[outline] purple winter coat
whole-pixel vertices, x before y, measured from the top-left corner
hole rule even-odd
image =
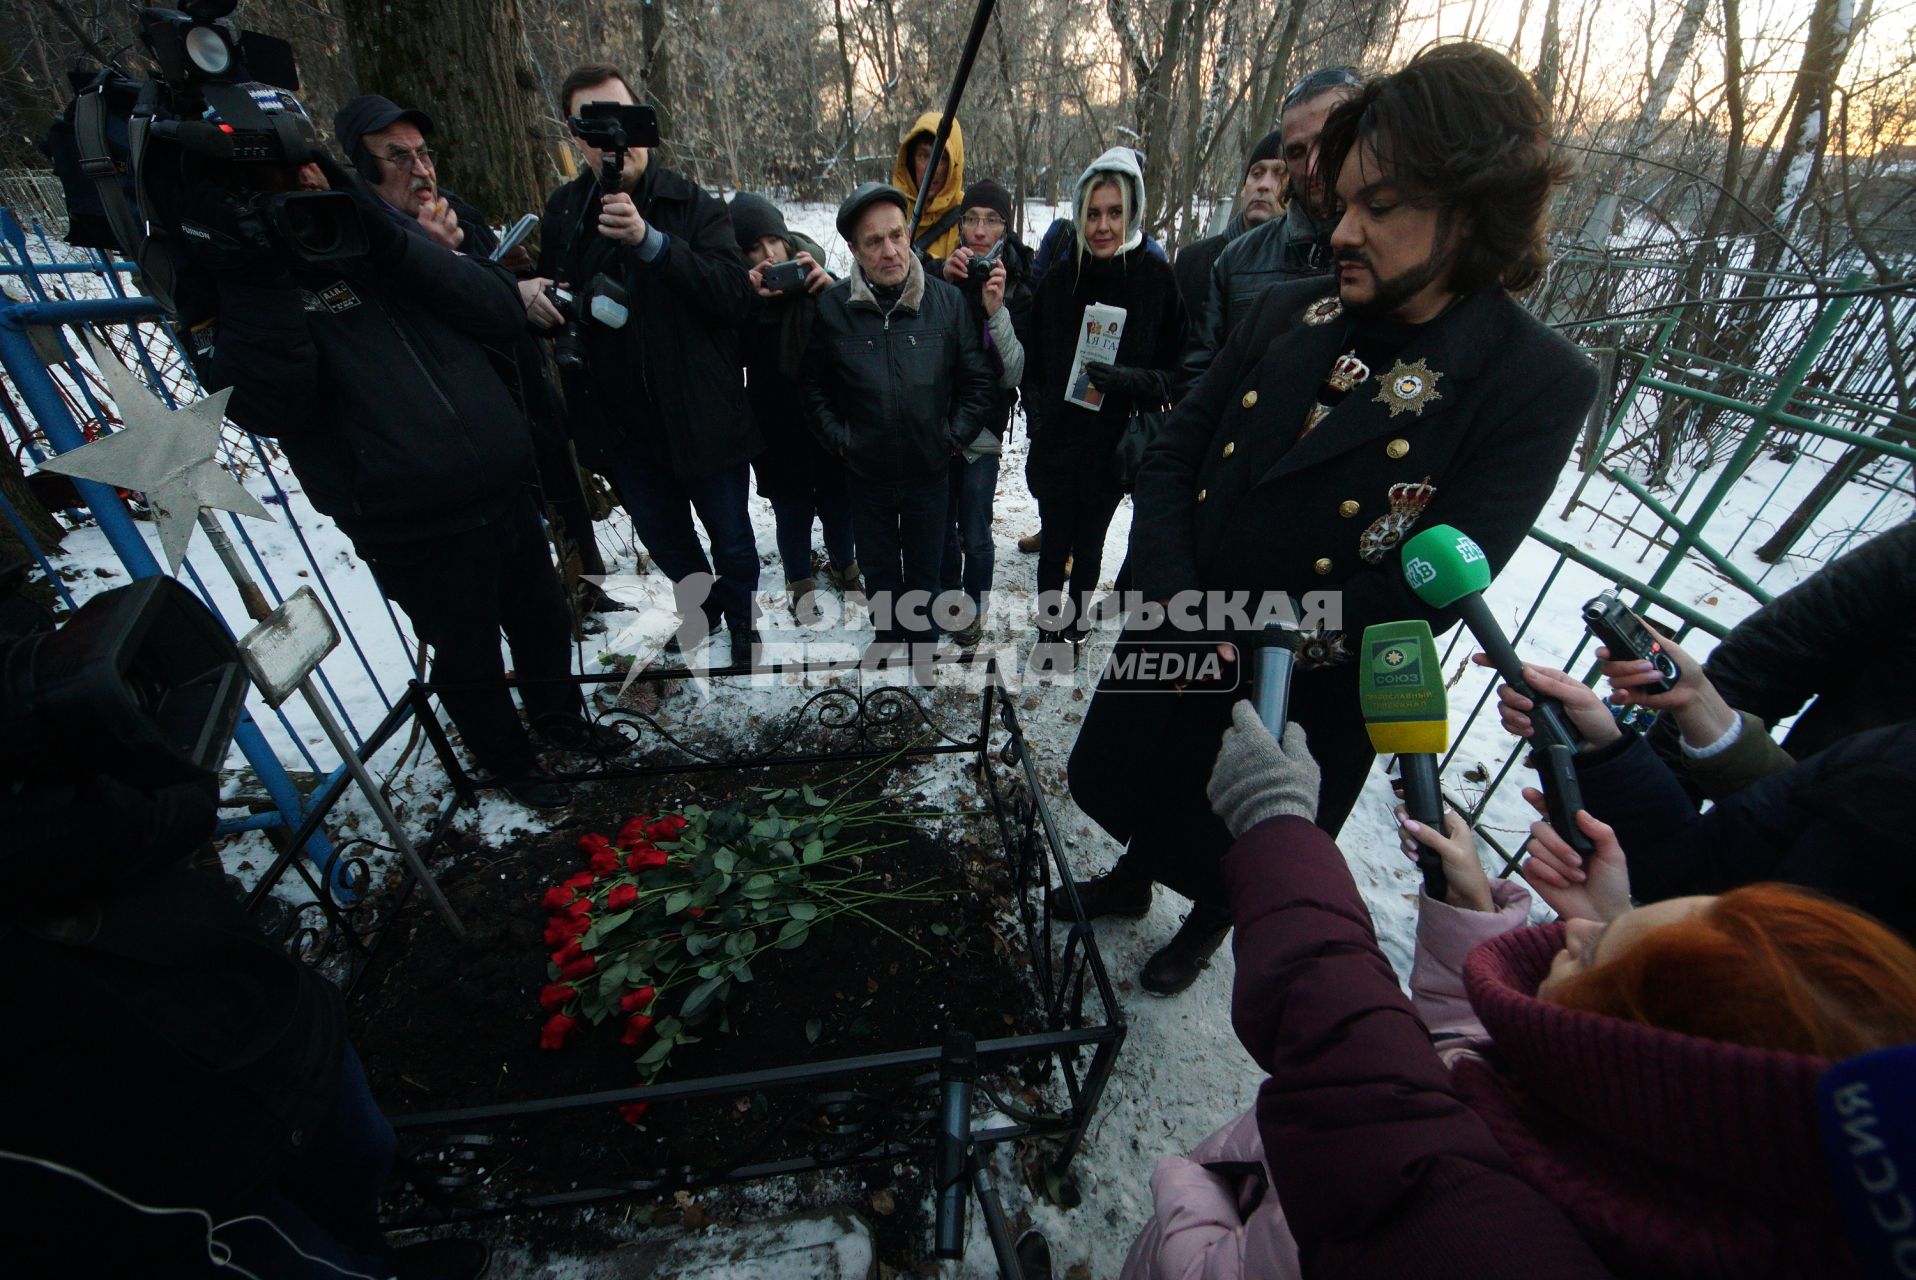
[[[1238,1117],[1183,1160],[1162,1160],[1152,1180],[1157,1209],[1125,1264],[1123,1280],[1235,1280],[1239,1277],[1388,1276],[1395,1280],[1469,1276],[1473,1280],[1580,1280],[1611,1275],[1557,1207],[1520,1177],[1484,1122],[1459,1098],[1433,1037],[1462,1051],[1480,1046],[1484,1033],[1463,993],[1462,961],[1477,942],[1523,925],[1529,896],[1518,885],[1497,884],[1497,913],[1469,913],[1425,900],[1420,916],[1413,1008],[1375,942],[1368,913],[1333,839],[1307,820],[1285,817],[1261,824],[1236,842],[1223,864],[1232,892],[1237,970],[1232,1018],[1240,1039],[1268,1074],[1254,1112]],[[1206,1163],[1261,1161],[1271,1188],[1256,1204],[1243,1204],[1244,1180],[1204,1169]]]

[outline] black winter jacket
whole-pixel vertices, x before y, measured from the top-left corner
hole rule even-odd
[[[1326,275],[1332,262],[1325,246],[1331,227],[1318,225],[1295,201],[1284,213],[1237,237],[1219,251],[1212,263],[1201,309],[1186,295],[1191,314],[1190,342],[1184,355],[1185,385],[1195,385],[1258,297],[1273,284]]]
[[[809,425],[828,451],[844,459],[852,475],[878,483],[915,483],[943,473],[951,458],[975,438],[991,414],[995,393],[993,372],[962,295],[952,286],[927,274],[915,257],[903,293],[887,314],[857,269],[820,295],[809,348],[800,379]]]
[[[746,273],[725,203],[679,174],[653,164],[632,195],[644,220],[667,237],[665,249],[652,263],[642,262],[637,249],[597,234],[598,188],[591,172],[556,190],[545,205],[537,274],[569,284],[578,292],[601,272],[628,289],[629,322],[620,330],[582,319],[580,332],[587,345],[589,377],[567,379],[566,396],[575,432],[600,448],[634,436],[659,447],[680,479],[700,479],[749,460],[761,450],[761,440],[746,403],[737,331],[756,317],[758,299]]]
[[[1014,333],[1028,350],[1030,344],[1034,290],[1029,282],[1033,261],[1032,252],[1020,242],[1007,238],[1001,255],[1008,274],[1003,307],[1009,312]],[[1018,402],[1019,388],[998,388],[994,382],[993,405],[985,421],[985,427],[1002,440],[1006,438],[1012,412]],[[968,312],[984,344],[989,324],[983,308],[982,285],[968,282],[955,286],[964,297]],[[926,269],[943,280],[943,261],[936,261]],[[988,352],[988,362],[995,366],[1001,363]],[[1003,372],[994,367],[994,374]]]
[[[1205,314],[1211,298],[1212,271],[1215,263],[1224,250],[1248,231],[1239,214],[1231,218],[1222,232],[1199,239],[1179,249],[1173,261],[1173,270],[1189,323],[1195,326]]]
[[[1916,939],[1916,864],[1908,855],[1908,835],[1916,815],[1916,720],[1856,734],[1782,772],[1760,779],[1698,814],[1686,793],[1641,737],[1629,733],[1617,744],[1576,756],[1575,767],[1587,808],[1613,827],[1628,858],[1632,893],[1643,902],[1722,891],[1772,879],[1816,889],[1872,914],[1907,938]]]
[[[1185,341],[1185,315],[1170,265],[1141,247],[1108,260],[1069,257],[1052,267],[1041,283],[1033,307],[1030,339],[1026,342],[1025,399],[1031,439],[1031,467],[1114,465],[1113,451],[1128,421],[1139,413],[1158,411],[1171,401],[1178,355]],[[1159,391],[1148,403],[1120,393],[1109,394],[1096,412],[1068,402],[1064,398],[1087,306],[1096,303],[1122,307],[1126,314],[1116,365],[1157,372]]]
[[[799,379],[817,309],[817,297],[804,292],[772,298],[756,298],[756,320],[740,329],[740,342],[749,404],[765,446],[753,462],[756,489],[760,496],[776,501],[810,500],[820,479],[842,485],[843,462],[827,453],[807,425]],[[804,236],[788,234],[786,241],[790,252],[807,251],[821,264],[826,260],[823,249]]]
[[[490,347],[510,358],[510,348],[525,332],[525,311],[511,274],[495,263],[443,249],[422,235],[404,235],[384,261],[361,258],[295,267],[289,279],[221,278],[213,305],[217,326],[196,333],[194,346],[209,389],[233,388],[229,414],[257,434],[277,437],[315,505],[357,541],[392,542],[442,535],[482,525],[502,512],[531,474],[531,434],[527,423],[495,369]]]

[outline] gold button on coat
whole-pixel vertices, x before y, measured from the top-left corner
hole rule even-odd
[[[1235,447],[1234,442],[1227,442],[1222,451],[1222,457],[1229,459],[1234,453]]]
[[[1332,561],[1328,558],[1321,558],[1316,560],[1313,567],[1316,573],[1321,576],[1329,574],[1333,567]]]
[[[1390,440],[1386,448],[1386,454],[1392,459],[1400,459],[1407,455],[1410,449],[1409,441],[1401,438]]]
[[[1357,500],[1346,500],[1340,503],[1338,510],[1341,517],[1350,518],[1357,516],[1362,508]]]
[[[1200,489],[1196,496],[1196,501],[1200,503],[1205,501],[1209,490],[1204,489]]]
[[[1245,393],[1241,400],[1242,407],[1246,409],[1253,408],[1257,402],[1258,398],[1257,390],[1253,389]]]

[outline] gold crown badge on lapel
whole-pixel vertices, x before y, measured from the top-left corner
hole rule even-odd
[[[1372,523],[1360,537],[1359,556],[1367,563],[1379,563],[1387,552],[1398,544],[1427,508],[1436,491],[1427,475],[1422,482],[1394,484],[1389,488],[1387,495],[1390,511]]]
[[[1444,374],[1429,369],[1421,357],[1413,365],[1398,360],[1383,380],[1374,402],[1387,405],[1392,419],[1405,411],[1420,415],[1428,403],[1442,398],[1436,387],[1437,382]]]

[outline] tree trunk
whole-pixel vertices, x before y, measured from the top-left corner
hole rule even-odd
[[[523,31],[517,0],[341,0],[342,26],[350,43],[354,76],[359,92],[380,94],[431,115],[436,127],[430,144],[437,154],[440,179],[497,224],[540,209],[553,175],[546,161],[535,75],[523,60]]]

